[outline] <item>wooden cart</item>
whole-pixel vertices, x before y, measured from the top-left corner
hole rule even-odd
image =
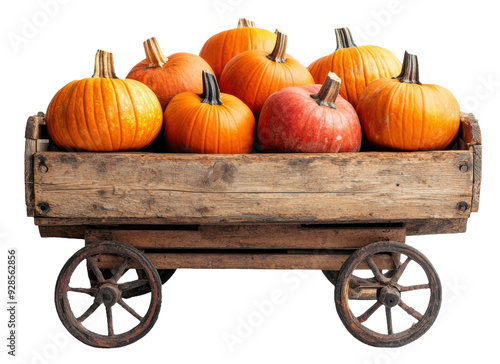
[[[283,269],[320,269],[335,286],[335,304],[343,324],[358,340],[373,346],[401,346],[418,338],[430,328],[438,313],[441,301],[441,285],[436,271],[424,255],[404,243],[407,235],[463,233],[470,213],[478,210],[481,176],[481,138],[479,126],[472,114],[462,114],[460,134],[453,148],[443,151],[413,152],[373,152],[326,154],[280,154],[212,155],[151,153],[79,153],[53,150],[46,132],[43,112],[28,119],[26,133],[25,176],[27,215],[33,217],[42,237],[58,237],[84,239],[86,244],[64,266],[57,281],[55,299],[57,311],[64,325],[76,338],[89,345],[99,347],[116,347],[130,344],[145,335],[156,322],[161,304],[161,286],[178,268]],[[114,334],[113,305],[120,305],[138,320],[129,331]],[[107,333],[96,333],[85,327],[86,321],[102,304],[106,309]],[[76,316],[69,302],[68,292],[92,295],[93,303],[83,314]],[[401,285],[401,278],[410,261],[425,273],[423,282],[411,285]],[[397,332],[393,328],[393,312],[397,305],[415,321],[408,329]],[[426,310],[419,311],[405,303],[405,294],[425,291],[429,298]],[[69,280],[80,263],[86,264],[90,288],[72,287]],[[127,299],[146,293],[151,296],[146,315],[141,315],[127,303]],[[379,308],[385,311],[386,329],[375,331],[365,323]],[[359,315],[352,313],[349,301],[372,300],[368,309]],[[120,279],[127,270],[136,270],[137,279],[123,283]],[[363,270],[372,277],[363,277],[358,273]]]

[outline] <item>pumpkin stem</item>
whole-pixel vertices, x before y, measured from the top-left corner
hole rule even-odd
[[[335,31],[337,43],[337,51],[338,49],[354,47],[358,46],[354,43],[354,41],[352,35],[349,29],[347,28],[336,28]]]
[[[94,73],[92,78],[118,78],[115,73],[114,67],[113,54],[102,50],[98,50],[95,57],[95,64]]]
[[[244,18],[240,18],[238,24],[238,28],[245,27],[250,27],[255,28],[255,22],[253,21],[248,20]]]
[[[201,102],[206,103],[212,105],[221,105],[223,104],[220,98],[220,90],[215,76],[208,72],[202,70],[203,84],[203,93],[199,96],[202,98]]]
[[[276,30],[275,33],[277,36],[276,42],[273,51],[266,57],[273,61],[278,63],[282,63],[286,61],[287,35],[279,30]]]
[[[148,63],[147,68],[153,68],[162,67],[168,62],[168,58],[164,56],[162,52],[158,42],[154,36],[143,43],[146,55],[146,59]]]
[[[398,80],[401,82],[416,84],[422,85],[419,79],[419,74],[418,59],[416,55],[409,54],[406,50],[403,61],[402,70],[399,76],[392,78]]]
[[[318,105],[322,106],[326,106],[331,108],[336,109],[335,103],[337,98],[339,94],[341,84],[341,80],[334,72],[329,72],[321,88],[317,94],[311,94],[310,96],[316,101]]]

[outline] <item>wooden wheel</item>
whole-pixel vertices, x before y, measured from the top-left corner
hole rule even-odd
[[[62,269],[57,280],[55,295],[56,310],[63,324],[70,333],[79,340],[90,346],[108,348],[124,346],[132,343],[143,337],[153,326],[157,319],[161,304],[161,280],[155,267],[140,251],[126,244],[115,242],[88,244],[72,256]],[[143,286],[147,284],[151,295],[147,303],[147,310],[145,314],[139,312],[124,301],[122,294],[136,287]],[[111,276],[104,270],[107,276],[98,268],[96,260],[99,254],[113,255],[121,263]],[[75,272],[81,263],[86,264],[92,271],[97,279],[97,283],[91,281],[86,274],[84,278],[90,282],[84,285],[74,277]],[[87,303],[85,312],[76,314],[69,296],[70,292],[73,295],[90,297],[91,304]],[[115,330],[114,313],[118,308],[122,308],[120,314],[127,314],[127,324],[130,320],[132,326],[119,333]],[[85,326],[93,314],[101,308],[103,306],[105,313],[105,322],[91,322],[96,326],[100,325],[105,328],[103,333]],[[122,279],[127,267],[143,270],[144,278],[125,282]]]
[[[138,280],[141,280],[145,283],[136,287],[132,287],[127,290],[122,292],[122,298],[130,298],[139,296],[147,294],[151,291],[148,283],[146,277],[145,272],[141,269],[134,269]],[[157,269],[162,285],[166,283],[172,276],[175,273],[176,269]],[[89,277],[92,287],[97,285],[98,283],[97,279],[90,266],[87,264],[88,277]],[[104,278],[107,279],[111,278],[116,272],[116,269],[101,269]],[[127,272],[128,268],[124,271]]]
[[[343,323],[349,332],[359,340],[369,345],[379,347],[397,347],[405,345],[415,340],[421,336],[431,327],[437,316],[441,303],[442,291],[439,278],[435,270],[426,257],[417,250],[405,244],[393,242],[381,242],[368,245],[358,250],[348,258],[339,272],[335,289],[335,302],[338,313]],[[379,269],[373,259],[374,255],[382,253],[391,254],[395,256],[400,255],[402,263],[393,271],[386,273]],[[361,278],[354,276],[353,272],[360,272],[359,268],[365,264],[369,267],[373,277]],[[403,272],[409,280],[423,280],[418,282],[404,283]],[[365,307],[356,307],[359,312],[353,312],[357,304],[363,304]],[[416,310],[408,300],[420,306]],[[411,269],[406,268],[411,264]]]

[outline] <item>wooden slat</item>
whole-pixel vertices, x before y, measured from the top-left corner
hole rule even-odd
[[[481,131],[477,120],[473,114],[461,113],[461,133],[460,138],[466,143],[467,149],[473,145],[481,145],[482,143]]]
[[[317,225],[310,227],[304,227],[292,224],[286,225],[270,224],[266,225],[202,225],[196,230],[133,230],[111,229],[87,229],[85,239],[86,243],[108,241],[116,241],[129,244],[135,247],[143,248],[215,248],[236,249],[240,248],[269,249],[283,249],[355,249],[377,241],[390,241],[405,242],[405,227],[381,227],[377,228],[359,227],[346,228],[336,227],[324,227]]]
[[[481,184],[482,154],[482,145],[472,145],[473,155],[473,191],[471,211],[476,213],[479,209],[480,191]]]
[[[463,218],[469,216],[470,208],[461,211],[457,207],[461,201],[470,207],[472,198],[472,171],[462,172],[459,167],[464,164],[472,165],[472,151],[440,151],[432,152],[398,153],[376,152],[309,155],[286,154],[218,155],[145,154],[137,153],[61,153],[57,152],[37,153],[35,164],[45,164],[48,169],[44,174],[35,169],[35,191],[37,207],[36,216],[71,218],[164,218],[173,223],[272,222],[316,222],[340,220],[370,220],[444,218]]]
[[[174,269],[185,268],[202,269],[206,268],[217,269],[309,269],[332,270],[339,270],[350,255],[346,253],[328,254],[300,253],[226,253],[222,251],[212,253],[182,252],[160,253],[146,253],[146,257],[150,260],[157,269]],[[98,255],[96,260],[100,268],[117,268],[123,260],[123,258],[107,255]],[[375,261],[380,269],[394,269],[394,263],[390,255],[381,254],[374,257]],[[367,263],[361,263],[359,269],[368,269]],[[141,268],[131,263],[130,268]]]

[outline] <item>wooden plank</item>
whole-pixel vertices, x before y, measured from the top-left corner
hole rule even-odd
[[[85,235],[85,226],[79,225],[75,226],[39,226],[39,232],[41,237],[44,238],[53,237],[75,239],[84,239]]]
[[[34,180],[34,172],[33,168],[34,164],[34,154],[36,153],[37,145],[37,141],[33,139],[26,139],[25,142],[24,167],[25,198],[26,209],[28,217],[34,217],[35,203]]]
[[[460,171],[462,164],[472,165],[472,151],[440,151],[436,152],[395,153],[380,152],[303,155],[289,154],[207,155],[122,153],[61,153],[55,152],[37,153],[35,164],[45,164],[48,170],[43,173],[35,169],[36,214],[43,217],[80,218],[164,218],[173,223],[282,222],[317,222],[341,220],[373,220],[437,218],[463,218],[469,216],[472,197],[472,171]]]
[[[116,241],[128,244],[138,248],[166,248],[249,249],[283,249],[355,249],[377,241],[392,241],[405,242],[405,227],[381,227],[377,228],[361,227],[332,227],[317,225],[306,227],[294,224],[271,224],[267,225],[203,225],[195,230],[139,230],[105,229],[92,228],[86,230],[85,239],[86,243],[108,241]]]
[[[473,114],[461,113],[461,127],[460,136],[462,140],[466,143],[467,149],[474,145],[481,145],[482,143],[481,131],[477,120]]]
[[[177,269],[181,268],[198,269],[308,269],[333,270],[339,270],[344,262],[348,259],[349,254],[336,252],[331,254],[309,253],[248,253],[206,252],[192,252],[145,253],[146,257],[150,260],[157,269]],[[123,260],[123,258],[109,255],[100,255],[95,258],[100,268],[117,268]],[[394,269],[394,263],[391,256],[386,254],[381,254],[373,257],[379,269]],[[359,269],[368,269],[367,263],[361,263]],[[130,268],[138,268],[140,267],[131,263]]]
[[[103,219],[89,218],[51,218],[35,217],[34,221],[37,226],[44,228],[45,237],[60,237],[61,232],[58,228],[64,229],[65,227],[80,226],[85,226],[98,227],[102,229],[116,228],[139,229],[158,229],[158,226],[168,226],[172,224],[170,220],[162,218],[136,219],[120,218]],[[406,229],[406,236],[415,235],[463,233],[466,231],[467,222],[467,218],[451,219],[439,219],[429,218],[427,219],[399,220],[370,220],[370,224],[402,224]],[[364,223],[362,221],[351,220],[343,223],[331,221],[340,225],[349,225],[357,223]],[[78,238],[85,239],[84,230]]]
[[[481,171],[482,169],[482,145],[472,145],[473,155],[473,183],[472,198],[472,202],[471,211],[476,213],[479,209],[480,191],[482,175]]]

